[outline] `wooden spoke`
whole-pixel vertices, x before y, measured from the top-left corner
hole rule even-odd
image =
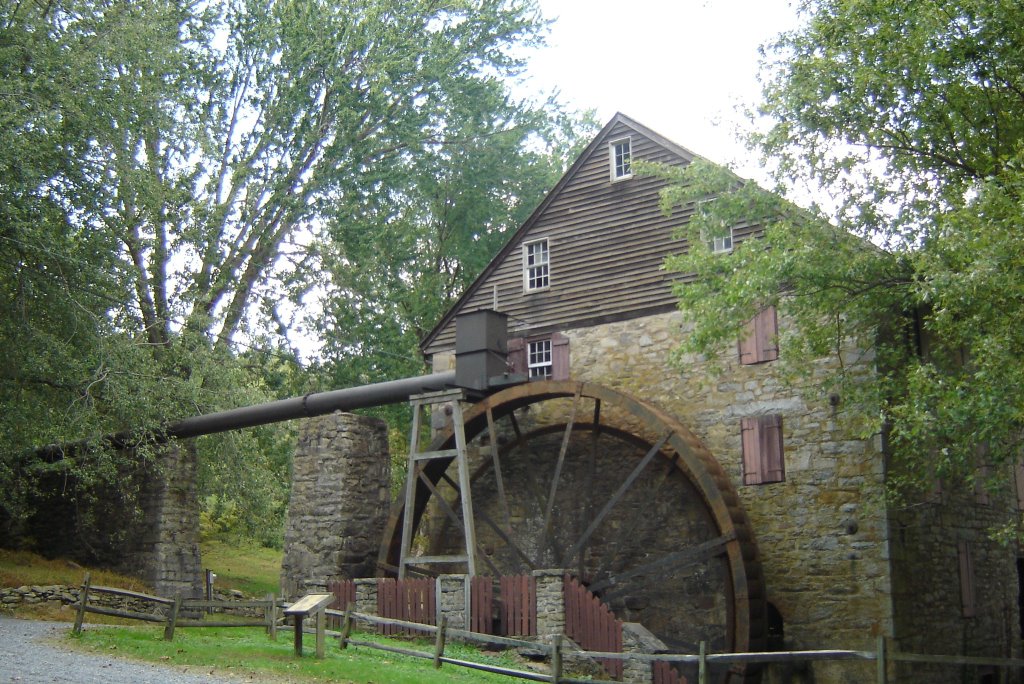
[[[488,432],[491,448],[491,452],[494,476],[495,478],[500,510],[503,516],[506,533],[511,534],[511,520],[508,502],[505,491],[500,460],[497,433],[492,409],[488,408],[486,412]]]
[[[550,538],[551,521],[561,473],[572,433],[573,425],[581,397],[582,385],[577,388],[573,401],[572,409],[566,425],[553,476],[544,518],[544,529]]]
[[[663,447],[673,433],[670,431],[665,434],[649,451],[607,502],[578,541],[572,548],[563,563],[568,565],[575,559],[596,529],[600,526],[604,519],[635,481],[640,474]]]
[[[683,567],[705,562],[711,558],[724,554],[726,545],[735,539],[735,534],[727,534],[701,543],[693,547],[665,555],[653,561],[644,564],[633,566],[616,577],[607,579],[593,583],[588,587],[593,593],[602,592],[606,589],[612,588],[624,580],[642,576],[648,581],[658,576],[652,575],[652,571],[660,571],[671,572]],[[601,596],[607,600],[613,596],[615,592],[606,592]]]
[[[538,569],[537,564],[528,556],[522,550],[509,535],[498,526],[485,511],[481,509],[477,509],[476,513],[484,523],[488,525],[525,564],[531,571]]]
[[[592,491],[597,467],[597,457],[601,433],[600,417],[601,409],[601,400],[597,398],[594,402],[593,420],[590,431],[590,447],[588,455],[584,486],[584,491]],[[575,530],[575,534],[580,534],[587,522],[592,518],[594,501],[592,497],[586,497],[584,505],[579,508],[579,515]],[[577,575],[581,577],[585,576],[585,545],[577,555]]]

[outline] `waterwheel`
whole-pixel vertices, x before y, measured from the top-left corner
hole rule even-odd
[[[729,480],[714,457],[686,427],[651,405],[597,384],[543,381],[512,387],[483,399],[465,411],[465,435],[478,448],[471,480],[478,573],[495,575],[514,574],[559,567],[576,575],[622,619],[644,625],[675,651],[695,651],[702,640],[715,652],[761,650],[764,632],[764,589],[758,555],[747,517]],[[449,472],[450,458],[428,462],[417,484],[413,520],[429,556],[449,553],[463,543],[456,478]],[[382,566],[398,566],[404,506],[393,512],[381,556]],[[451,449],[456,439],[450,430],[437,437],[431,450]],[[751,671],[717,672],[717,681],[750,679]]]

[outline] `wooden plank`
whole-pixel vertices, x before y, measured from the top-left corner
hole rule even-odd
[[[118,596],[152,602],[164,605],[174,605],[174,599],[157,596],[121,589],[102,586],[91,586],[90,591],[94,593],[98,592]]]
[[[311,593],[304,596],[298,601],[294,603],[283,611],[285,615],[300,615],[307,616],[325,607],[334,600],[334,595],[327,593]]]
[[[419,450],[419,434],[421,427],[421,414],[423,410],[422,403],[411,401],[413,411],[412,424],[410,430],[410,441],[405,488],[402,534],[399,563],[399,578],[405,578],[405,568],[411,549],[412,534],[414,521],[415,501],[415,493],[419,479],[417,475],[419,467],[415,457]]]
[[[465,543],[465,547],[467,558],[468,574],[472,576],[476,575],[476,547],[477,543],[473,510],[471,481],[468,465],[466,437],[462,410],[460,402],[454,402],[453,422],[456,444],[459,454],[456,460],[461,488],[461,497]]]

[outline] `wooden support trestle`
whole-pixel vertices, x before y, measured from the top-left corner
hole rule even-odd
[[[410,441],[399,569],[399,578],[405,578],[408,566],[430,564],[447,564],[466,563],[468,575],[476,576],[476,542],[465,429],[461,402],[466,401],[465,390],[457,389],[417,395],[410,398],[413,414]],[[455,459],[460,496],[464,546],[464,553],[441,556],[411,557],[411,550],[415,505],[415,495],[423,467],[427,462],[440,458]],[[420,442],[424,416],[429,426],[429,413],[434,405],[450,402],[452,407],[452,417],[456,448],[442,451],[422,451]]]

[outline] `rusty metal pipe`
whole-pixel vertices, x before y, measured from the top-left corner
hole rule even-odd
[[[339,410],[344,411],[378,406],[406,401],[413,395],[444,389],[455,384],[455,371],[447,372],[318,393],[192,417],[170,425],[162,431],[168,438],[188,438],[300,418],[319,416]]]

